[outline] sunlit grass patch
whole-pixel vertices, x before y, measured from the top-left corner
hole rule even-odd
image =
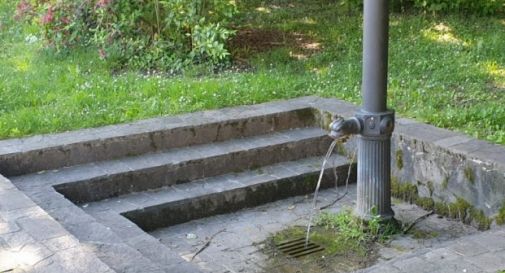
[[[309,95],[338,98],[357,104],[361,103],[361,15],[327,1],[276,0],[272,1],[249,0],[238,3],[242,12],[237,19],[236,28],[247,32],[250,45],[242,45],[229,49],[241,59],[239,68],[220,68],[196,66],[179,75],[160,72],[150,73],[143,71],[112,71],[109,64],[99,59],[96,48],[81,48],[69,53],[58,54],[42,49],[43,42],[34,26],[21,24],[12,20],[14,1],[0,1],[0,138],[16,137],[127,122],[151,117]],[[505,145],[505,74],[505,32],[502,18],[415,15],[394,13],[391,17],[389,81],[389,104],[401,115],[450,129],[462,131],[473,136]],[[260,48],[256,47],[258,37],[263,37]]]

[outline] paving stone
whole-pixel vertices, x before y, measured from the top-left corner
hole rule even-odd
[[[7,222],[12,222],[17,220],[17,219],[29,217],[36,217],[43,216],[47,215],[47,212],[46,212],[41,208],[33,203],[31,204],[34,206],[12,210],[7,211],[3,210],[0,210],[0,216]]]
[[[29,272],[34,273],[60,273],[69,272],[65,266],[59,263],[50,257],[47,262],[42,262],[38,264],[31,268],[28,268]]]
[[[128,239],[128,244],[133,247],[140,252],[144,256],[154,262],[161,265],[161,267],[165,269],[168,268],[173,267],[174,264],[178,264],[185,268],[184,270],[189,270],[191,267],[194,272],[200,271],[193,265],[189,264],[186,266],[182,266],[183,262],[184,263],[183,259],[167,248],[163,245],[156,239],[148,235],[144,234],[133,238]]]
[[[0,238],[0,250],[5,250],[9,248],[9,246],[6,241],[1,235]]]
[[[72,224],[66,225],[67,230],[68,230],[78,239],[82,242],[94,242],[114,244],[115,243],[121,242],[120,237],[108,228],[101,224],[95,221],[90,222],[84,222],[71,225]]]
[[[482,269],[486,272],[496,272],[500,270],[504,270],[505,268],[505,252],[501,251],[503,252],[494,252],[496,253],[489,252],[481,254],[476,256],[469,257],[465,260],[473,264]]]
[[[0,235],[6,234],[19,231],[20,229],[20,227],[14,222],[0,222]]]
[[[504,250],[505,248],[505,236],[500,236],[496,234],[486,233],[482,233],[471,237],[471,238],[467,239],[470,244],[472,243],[477,244],[489,251],[493,251]]]
[[[62,236],[67,235],[67,233],[62,226],[55,221],[47,214],[36,217],[27,217],[18,219],[17,222],[20,227],[34,238],[40,241]]]
[[[405,251],[400,251],[399,249],[395,248],[388,247],[384,247],[384,248],[379,249],[379,254],[381,258],[387,261],[399,256],[400,255],[403,253],[405,253]]]
[[[484,270],[472,264],[465,260],[460,258],[460,259],[448,261],[440,262],[435,264],[437,268],[438,269],[434,272],[453,273],[482,273],[483,271]]]
[[[48,257],[43,261],[36,264],[30,271],[31,272],[49,273],[62,272],[82,273],[95,272],[99,273],[111,272],[111,269],[98,259],[92,255],[90,255],[78,247],[71,247]]]
[[[123,244],[106,244],[93,242],[97,256],[111,268],[117,272],[134,273],[143,273],[147,272],[160,273],[170,273],[170,271],[164,270],[162,269],[151,261],[142,256],[139,252]]]
[[[431,263],[443,263],[446,261],[450,261],[458,259],[460,259],[460,255],[453,251],[448,248],[438,248],[440,249],[435,249],[425,254],[424,257],[425,260]]]
[[[4,190],[0,191],[0,210],[5,211],[10,211],[25,208],[29,208],[34,206],[34,203],[24,194],[16,189],[10,189],[8,190]]]
[[[71,248],[73,248],[79,246],[79,241],[72,236],[68,235],[58,237],[49,239],[41,242],[44,245],[50,250],[54,252],[57,252]]]
[[[416,248],[418,244],[419,243],[415,240],[409,237],[402,237],[393,241],[391,244],[392,247],[403,251],[412,250]]]
[[[407,259],[398,261],[393,263],[393,266],[399,269],[400,271],[405,272],[427,273],[429,273],[436,272],[437,268],[436,265],[428,263],[427,261],[422,259],[418,257],[414,257]]]
[[[34,265],[54,255],[54,253],[47,248],[41,243],[31,243],[23,246],[19,251],[13,252],[15,258],[14,258],[20,267],[29,267]]]
[[[53,257],[55,263],[62,265],[65,269],[64,273],[65,272],[87,273],[88,272],[105,272],[110,271],[110,268],[97,258],[89,253],[85,252],[79,247],[72,247],[59,252]]]
[[[45,211],[63,208],[76,206],[71,201],[67,199],[62,195],[54,190],[54,188],[45,186],[47,187],[38,188],[34,190],[24,191],[33,201],[41,206]]]
[[[403,272],[396,268],[390,265],[384,265],[382,266],[377,266],[373,267],[370,269],[366,269],[362,271],[358,271],[360,272],[373,273],[398,273]]]
[[[454,244],[449,246],[448,248],[456,253],[465,257],[470,257],[482,254],[487,252],[488,250],[480,245],[473,242],[467,241],[467,239],[463,238],[458,241]]]
[[[15,186],[6,178],[1,175],[0,176],[0,191],[4,191],[8,190],[15,189]]]
[[[49,214],[66,228],[69,225],[77,225],[80,223],[87,223],[95,221],[92,217],[87,214],[83,213],[82,209],[76,206],[70,206],[68,207],[62,207],[49,210],[48,211]]]
[[[37,242],[36,241],[36,240],[27,233],[23,231],[20,231],[16,232],[10,233],[3,235],[2,236],[2,237],[7,244],[12,250],[17,251],[18,251],[23,247],[28,244]]]
[[[132,238],[146,233],[133,223],[127,219],[113,211],[106,211],[102,212],[93,213],[92,215],[95,219],[108,228],[113,232],[120,235],[120,237],[125,238]]]
[[[11,251],[7,249],[0,248],[0,272],[10,272],[19,266],[19,265],[16,258],[16,254]]]

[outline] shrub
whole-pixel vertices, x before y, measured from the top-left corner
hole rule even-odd
[[[59,51],[78,45],[91,45],[96,47],[101,58],[107,59],[117,67],[130,67],[146,69],[180,70],[184,65],[194,62],[208,62],[215,63],[223,61],[229,54],[225,47],[225,41],[234,33],[225,27],[236,12],[235,1],[211,0],[30,0],[20,0],[16,17],[28,19],[40,25],[47,45]]]
[[[502,0],[414,0],[414,6],[426,12],[458,12],[468,14],[489,15],[496,14],[502,10],[505,2]]]
[[[395,11],[415,10],[423,12],[436,13],[461,13],[466,14],[489,15],[494,15],[504,11],[505,0],[392,0],[390,2],[391,8]],[[351,9],[361,9],[363,1],[353,0],[341,0],[340,4],[345,4]]]

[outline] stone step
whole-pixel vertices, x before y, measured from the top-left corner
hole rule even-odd
[[[195,266],[186,262],[180,257],[162,245],[154,238],[148,235],[139,229],[131,231],[131,230],[124,232],[130,222],[117,214],[112,214],[108,215],[108,220],[113,221],[117,225],[122,225],[123,230],[119,231],[109,226],[107,221],[98,221],[87,214],[83,214],[79,208],[75,206],[71,206],[64,209],[52,210],[53,217],[60,219],[67,230],[74,234],[81,244],[87,248],[92,249],[96,256],[103,262],[116,272],[135,272],[170,273],[174,272],[187,273],[197,273],[201,271]],[[154,254],[152,250],[155,249]]]
[[[229,108],[139,121],[134,123],[117,125],[53,134],[16,139],[0,140],[0,173],[8,177],[82,164],[99,161],[104,161],[162,151],[169,149],[229,140],[236,138],[247,137],[295,128],[301,128],[313,126],[320,126],[318,111],[304,105],[292,101],[281,106],[267,106],[271,104],[245,106],[240,108]]]
[[[42,187],[53,186],[56,190],[74,203],[87,203],[121,195],[169,186],[207,177],[252,169],[284,161],[296,160],[302,158],[321,155],[325,153],[331,141],[326,132],[319,128],[300,128],[261,135],[201,145],[195,145],[182,148],[171,149],[163,152],[134,156],[116,160],[105,161],[80,165],[49,171],[14,177],[10,179],[21,189],[34,191],[33,187]]]
[[[146,231],[150,231],[159,228],[178,224],[199,218],[236,211],[244,208],[251,207],[293,196],[312,193],[316,185],[322,161],[322,157],[313,157],[293,161],[283,162],[253,170],[201,179],[189,183],[167,187],[153,191],[149,191],[121,196],[86,205],[86,209],[91,215],[95,211],[112,210],[124,216]],[[337,155],[332,155],[326,167],[322,188],[335,187],[335,181],[331,169],[336,168],[339,186],[344,184],[348,173],[349,163],[347,158]],[[351,177],[349,181],[354,182],[356,177]],[[351,173],[355,175],[355,170]]]

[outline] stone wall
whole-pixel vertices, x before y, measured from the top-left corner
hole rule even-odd
[[[392,183],[398,185],[392,185],[411,192],[399,192],[407,199],[412,199],[412,194],[422,201],[429,201],[428,208],[435,209],[435,205],[445,205],[448,210],[457,208],[456,203],[462,203],[467,210],[471,209],[481,217],[481,211],[490,220],[497,215],[504,206],[505,196],[505,146],[493,144],[488,142],[472,138],[461,133],[439,128],[409,119],[397,118],[395,130],[392,141]],[[358,108],[349,104],[342,106],[343,102],[332,99],[322,99],[315,104],[321,112],[321,120],[326,120],[328,116],[335,114],[345,117],[351,116]],[[352,154],[356,146],[356,139],[353,138],[345,144],[342,150],[348,155]],[[320,123],[326,127],[328,121]],[[404,187],[405,183],[413,187]],[[462,214],[454,211],[450,214]],[[470,222],[476,219],[465,219]],[[472,214],[467,212],[467,218]]]

